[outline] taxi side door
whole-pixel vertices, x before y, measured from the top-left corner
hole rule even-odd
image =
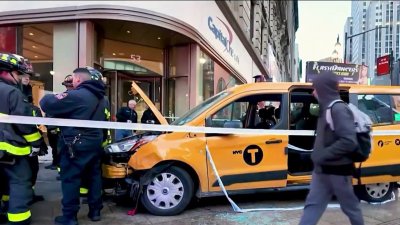
[[[287,153],[288,135],[284,134],[280,135],[253,134],[206,134],[206,143],[209,149],[221,179],[228,191],[264,188],[279,187],[286,187],[287,177]],[[258,129],[288,129],[288,119],[286,115],[288,111],[288,93],[282,93],[254,92],[248,92],[243,94],[235,96],[207,113],[206,120],[206,127],[213,127],[246,128],[256,132]],[[208,159],[208,169],[209,191],[214,192],[221,191],[215,175]],[[264,109],[263,117],[269,118],[260,118],[259,113],[261,108],[268,109],[267,116]]]

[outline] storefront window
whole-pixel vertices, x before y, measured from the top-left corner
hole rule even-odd
[[[45,94],[53,92],[53,74],[54,76],[53,67],[53,23],[47,23],[45,24],[31,24],[22,26],[22,55],[31,61],[35,74],[31,78],[30,84],[32,87],[33,102],[36,106],[44,95]]]
[[[222,91],[241,83],[238,79],[233,76],[225,69],[217,63],[206,54],[200,50],[199,67],[199,74],[200,78],[199,81],[199,92],[200,100],[203,101],[209,98]]]

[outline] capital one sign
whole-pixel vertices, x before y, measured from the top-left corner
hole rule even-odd
[[[229,26],[218,17],[213,17],[209,16],[208,19],[208,26],[210,30],[214,35],[215,37],[225,49],[224,48],[224,52],[227,52],[234,60],[236,62],[239,64],[239,57],[232,46],[233,38],[233,33]]]

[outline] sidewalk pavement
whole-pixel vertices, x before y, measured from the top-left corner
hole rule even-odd
[[[98,222],[90,222],[86,216],[88,211],[88,205],[82,205],[78,218],[80,225],[134,225],[179,225],[188,224],[192,225],[219,224],[251,225],[255,224],[259,225],[263,224],[268,225],[297,225],[302,214],[302,210],[290,211],[266,211],[260,212],[238,213],[233,212],[227,200],[223,197],[201,199],[179,216],[164,217],[154,216],[149,214],[141,208],[135,216],[128,216],[127,213],[133,207],[125,206],[120,206],[111,201],[105,201],[102,213],[102,221]],[[46,201],[35,203],[32,207],[32,225],[47,225],[53,224],[54,217],[60,215],[61,211],[61,191],[60,182],[56,180],[57,172],[53,170],[48,170],[44,169],[44,165],[48,165],[49,161],[42,160],[41,168],[39,173],[38,182],[35,189],[37,194],[44,195]],[[303,206],[307,191],[293,191],[288,192],[271,193],[237,196],[232,197],[241,208],[284,207]],[[363,213],[366,225],[391,225],[400,224],[400,204],[397,200],[383,205],[371,205],[364,203],[362,205]],[[339,208],[328,208],[318,225],[339,225],[350,224],[346,217]]]

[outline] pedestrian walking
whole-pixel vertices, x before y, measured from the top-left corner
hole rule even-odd
[[[338,80],[335,74],[331,72],[325,72],[317,76],[313,82],[313,94],[317,99],[320,106],[320,114],[318,120],[314,150],[311,156],[314,166],[309,194],[307,196],[303,214],[299,224],[302,225],[313,225],[317,224],[332,197],[336,196],[342,210],[348,217],[352,225],[363,225],[364,223],[359,201],[354,192],[352,182],[352,175],[354,174],[355,168],[351,155],[358,147],[355,125],[354,124],[354,117],[348,106],[343,102],[339,102],[333,105],[331,109],[332,121],[336,131],[332,131],[326,119],[326,112],[332,102],[340,99]]]
[[[60,225],[78,225],[77,216],[80,206],[79,201],[80,189],[82,182],[82,173],[86,171],[89,186],[88,198],[89,210],[88,217],[93,221],[100,221],[100,212],[103,207],[101,195],[102,190],[101,175],[101,160],[103,136],[103,129],[94,128],[60,127],[61,133],[61,137],[64,142],[61,151],[61,181],[63,197],[62,202],[62,211],[63,215],[55,218],[55,224]],[[56,118],[61,118],[102,121],[106,120],[105,113],[108,103],[105,97],[105,85],[102,81],[102,74],[98,71],[90,67],[78,68],[73,71],[73,83],[74,89],[57,95],[50,94],[43,97],[40,103],[42,110]]]

